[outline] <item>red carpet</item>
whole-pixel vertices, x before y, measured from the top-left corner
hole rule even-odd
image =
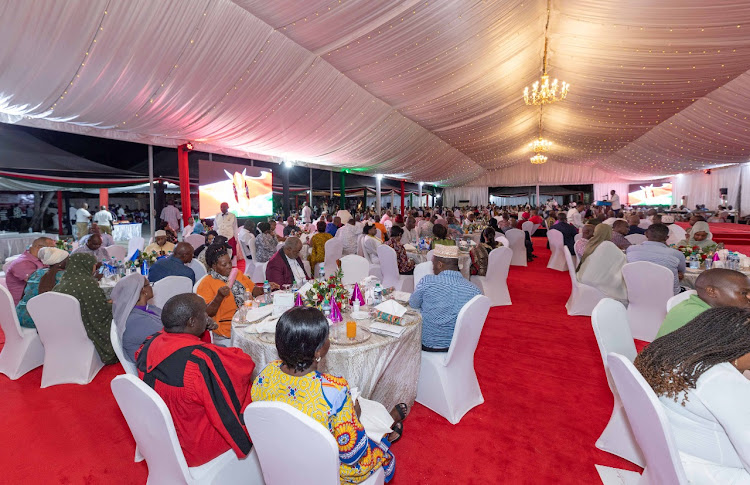
[[[546,240],[535,238],[535,251],[540,257],[527,268],[511,267],[509,283],[513,306],[492,309],[477,349],[475,365],[486,403],[470,411],[456,427],[417,403],[406,421],[404,437],[393,446],[398,464],[393,484],[600,484],[594,464],[640,470],[630,463],[595,448],[594,444],[609,418],[613,405],[589,317],[567,317],[564,306],[570,292],[569,274],[546,269]],[[122,371],[119,365],[105,367],[89,386],[63,385],[40,390],[41,367],[14,382],[0,374],[0,413],[3,417],[0,462],[3,483],[84,484],[134,484],[146,482],[147,465],[133,462],[134,442],[108,387],[111,379]]]
[[[750,225],[743,224],[723,223],[708,223],[712,233],[712,237],[714,241],[724,243],[727,249],[741,252],[747,254],[750,250]],[[690,225],[685,222],[676,223],[685,229]]]

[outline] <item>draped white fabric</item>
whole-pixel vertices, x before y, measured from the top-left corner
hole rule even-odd
[[[524,105],[521,91],[540,77],[547,0],[476,1],[472,0],[307,0],[199,0],[176,2],[137,0],[0,0],[0,98],[0,121],[168,146],[192,140],[200,150],[260,158],[283,157],[325,166],[341,166],[418,181],[480,186],[612,182],[647,179],[748,160],[750,100],[750,3],[733,0],[668,0],[631,3],[606,0],[553,0],[549,30],[549,75],[572,83],[568,99],[543,109],[544,136],[554,143],[548,163],[533,174],[527,144],[538,135],[539,108]]]
[[[488,187],[461,187],[457,188],[448,188],[444,190],[443,197],[443,204],[447,207],[461,206],[466,205],[467,201],[469,205],[487,205],[489,198],[489,192]]]
[[[705,204],[708,209],[716,209],[720,202],[720,188],[728,188],[727,204],[736,207],[736,203],[740,180],[742,180],[742,212],[747,213],[750,209],[750,168],[747,164],[743,165],[714,169],[710,175],[700,172],[685,175],[677,176],[672,179],[673,187],[673,199],[675,204],[679,204],[682,197],[686,197],[686,205],[690,208],[694,208],[696,204]]]

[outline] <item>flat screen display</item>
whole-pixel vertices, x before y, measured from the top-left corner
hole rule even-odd
[[[671,206],[673,198],[672,187],[671,182],[660,182],[646,185],[632,184],[629,186],[628,203],[634,206],[639,205],[643,206],[662,205]]]
[[[261,167],[250,167],[242,165],[223,163],[204,160],[199,160],[199,190],[200,218],[211,218],[220,212],[220,205],[224,202],[229,203],[229,211],[239,217],[268,216],[273,214],[272,199],[272,173],[270,169]]]

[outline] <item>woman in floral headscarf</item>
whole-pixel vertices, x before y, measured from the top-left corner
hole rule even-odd
[[[50,291],[60,281],[65,269],[69,256],[68,252],[61,249],[50,247],[44,247],[39,250],[38,257],[45,266],[37,270],[29,276],[24,292],[23,296],[16,307],[16,310],[20,325],[29,328],[36,328],[33,320],[28,313],[26,306],[28,301],[32,298],[40,294]]]

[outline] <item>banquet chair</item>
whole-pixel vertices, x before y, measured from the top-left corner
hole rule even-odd
[[[1,286],[7,289],[7,285],[5,276],[1,276],[3,277],[0,277],[0,286]]]
[[[669,269],[651,262],[640,261],[626,264],[622,267],[622,274],[628,291],[628,307],[627,312],[629,324],[634,338],[650,342],[654,339],[666,315],[666,302],[674,296],[673,289],[674,275]]]
[[[512,256],[512,250],[505,247],[498,247],[489,253],[488,265],[487,269],[486,276],[471,275],[471,282],[478,286],[484,295],[491,299],[491,307],[511,305],[512,304],[507,285],[507,279],[510,263]]]
[[[143,237],[133,237],[128,240],[128,248],[126,257],[128,260],[133,256],[136,251],[143,251],[145,246],[145,241]]]
[[[495,241],[502,244],[504,246],[509,248],[510,246],[510,244],[507,238],[503,235],[498,235],[495,237]]]
[[[611,352],[615,352],[626,357],[632,362],[635,358],[637,353],[628,323],[626,310],[623,304],[610,298],[603,298],[593,310],[591,319],[594,332],[601,355],[608,384],[614,399],[614,406],[609,422],[596,442],[596,447],[602,450],[621,457],[642,467],[646,463],[634,436],[609,370],[606,356]]]
[[[207,275],[205,275],[200,278],[201,279],[196,278],[196,282],[193,286],[193,290],[192,288],[193,293],[197,293],[197,289],[201,282]]]
[[[684,470],[665,410],[649,385],[627,357],[613,352],[608,355],[607,359],[612,378],[619,394],[637,442],[643,452],[646,464],[642,476],[630,471],[614,469],[597,465],[597,469],[605,485],[616,484],[634,484],[685,485],[689,483]]]
[[[44,361],[45,351],[37,331],[33,328],[26,328],[20,326],[12,296],[3,284],[0,288],[0,326],[4,334],[5,342],[0,353],[0,373],[4,374],[14,381],[26,373],[42,365]]]
[[[266,278],[266,268],[269,262],[261,263],[257,263],[256,261],[253,276],[251,279],[255,284],[263,284]]]
[[[644,234],[631,234],[624,237],[632,244],[635,245],[639,245],[643,243],[643,242],[647,240],[647,238]]]
[[[669,227],[669,236],[666,242],[667,245],[671,245],[676,244],[680,241],[684,240],[686,237],[686,230],[680,226],[676,224],[671,224],[667,227]]]
[[[27,304],[27,310],[34,321],[45,351],[41,384],[42,388],[64,383],[89,384],[104,365],[84,328],[78,300],[73,296],[55,292],[46,292],[30,299]]]
[[[246,458],[238,459],[235,452],[231,449],[203,465],[195,467],[188,467],[180,446],[172,417],[165,403],[155,391],[138,378],[128,374],[115,376],[111,383],[112,392],[134,438],[138,449],[146,460],[148,467],[147,485],[166,484],[215,485],[222,484],[264,484],[257,455],[254,448]]]
[[[568,315],[573,316],[577,315],[590,316],[594,308],[604,296],[599,290],[591,286],[578,282],[576,275],[576,270],[569,251],[563,251],[571,281],[571,294],[566,304],[566,308]]]
[[[13,261],[15,261],[19,256],[20,258],[21,254],[15,254],[17,255],[8,256],[4,261],[3,266],[2,268],[3,272],[7,273],[8,269]]]
[[[194,271],[196,283],[200,279],[208,273],[204,265],[197,259],[193,259],[188,266]]]
[[[357,238],[357,255],[364,257],[364,250],[362,246],[362,241],[364,236],[363,234],[359,234]]]
[[[530,221],[526,221],[522,223],[522,229],[523,231],[528,233],[530,237],[532,235],[535,229],[534,228],[534,223]]]
[[[117,327],[115,321],[113,320],[111,325],[110,334],[110,339],[117,357],[126,373],[137,377],[138,373],[135,364],[126,359],[122,345],[122,337],[121,333]]]
[[[181,294],[192,292],[193,284],[189,278],[182,276],[167,276],[153,284],[153,297],[148,303],[162,309],[164,305],[171,297]]]
[[[199,247],[205,243],[205,236],[198,234],[191,234],[183,238],[183,242],[187,242],[195,249]]]
[[[338,268],[336,261],[341,259],[343,252],[343,243],[342,239],[332,238],[324,243],[324,261],[325,277],[328,278],[337,272]],[[314,277],[316,275],[310,275]]]
[[[106,250],[110,257],[114,257],[117,261],[124,261],[127,255],[127,251],[125,247],[116,244],[114,245],[105,247],[105,251]]]
[[[647,219],[643,219],[639,222],[638,227],[644,229],[647,229],[652,225],[652,222]]]
[[[400,275],[399,272],[396,253],[394,249],[385,244],[381,244],[377,249],[378,257],[380,261],[380,268],[382,275],[381,285],[385,288],[394,287],[396,291],[401,291],[411,293],[414,289],[414,279],[413,275]]]
[[[364,237],[360,237],[358,240],[358,255],[362,256],[368,261],[369,267],[369,275],[375,276],[379,279],[382,279],[382,275],[381,268],[380,264],[373,264],[365,254],[363,245],[364,241]]]
[[[667,301],[666,306],[667,313],[675,306],[683,301],[688,299],[691,295],[697,295],[697,290],[687,290],[669,298]]]
[[[434,411],[445,418],[452,424],[457,424],[470,409],[483,403],[484,399],[474,370],[474,355],[482,329],[490,308],[490,299],[482,295],[477,295],[464,305],[458,315],[451,343],[448,352],[421,352],[421,362],[416,401]]]
[[[565,257],[561,252],[565,251],[569,252],[567,247],[564,245],[563,236],[561,232],[555,229],[551,229],[547,231],[547,236],[551,253],[547,268],[553,269],[559,271],[567,271],[567,267]]]
[[[414,269],[414,288],[416,289],[421,279],[425,276],[429,275],[434,274],[434,270],[431,259],[427,261],[422,263],[417,264]]]
[[[524,231],[517,229],[510,229],[506,231],[505,236],[509,242],[509,247],[513,252],[513,256],[511,261],[511,265],[520,266],[527,266],[527,255],[525,243],[525,236]]]
[[[582,233],[579,232],[579,233],[574,236],[574,242],[576,242],[582,239]]]
[[[339,447],[331,432],[319,422],[286,403],[270,401],[257,401],[248,405],[244,412],[244,419],[261,465],[263,477],[268,485],[302,484],[309,485],[336,485],[340,484],[339,465]],[[384,483],[384,473],[381,466],[371,476],[361,483],[365,485],[380,485]],[[290,435],[295,439],[289,440]]]
[[[369,276],[369,264],[364,257],[356,255],[348,255],[340,258],[342,274],[342,283],[346,285],[360,283]]]

